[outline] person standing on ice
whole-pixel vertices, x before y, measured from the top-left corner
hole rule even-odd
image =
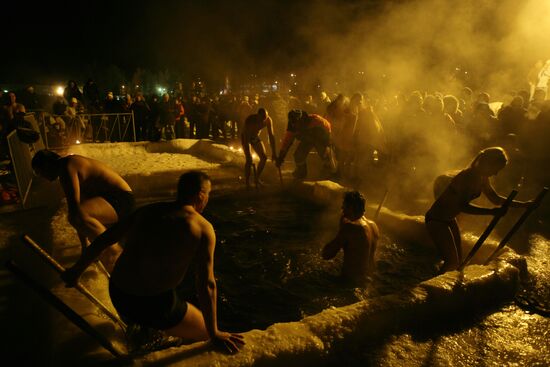
[[[248,189],[250,186],[249,181],[251,168],[253,164],[253,160],[250,150],[250,145],[252,147],[259,157],[260,160],[255,175],[255,179],[256,183],[261,184],[260,177],[267,161],[266,151],[263,143],[259,135],[262,129],[266,128],[271,149],[273,162],[276,162],[276,146],[272,120],[265,108],[260,108],[257,113],[251,115],[246,118],[241,135],[241,141],[246,160],[245,165],[245,182]]]
[[[32,167],[36,174],[51,181],[59,179],[67,200],[69,222],[77,231],[83,252],[89,243],[106,230],[108,226],[113,225],[133,211],[135,202],[132,190],[126,181],[110,167],[99,161],[78,155],[70,155],[63,158],[53,151],[41,150],[36,153],[32,160]],[[118,257],[122,250],[118,244],[100,254],[100,259],[107,270],[111,272]]]
[[[326,260],[334,258],[342,248],[344,252],[344,260],[342,268],[342,275],[344,279],[359,284],[365,281],[367,276],[373,273],[375,269],[375,255],[379,234],[379,229],[375,222],[367,219],[364,215],[366,201],[362,194],[357,191],[345,193],[342,208],[342,215],[340,221],[340,227],[338,233],[334,239],[324,246],[322,253],[322,257]]]
[[[132,215],[122,220],[98,237],[88,248],[75,265],[62,274],[62,279],[70,286],[74,285],[82,273],[98,256],[105,249],[117,242],[124,240],[124,249],[116,264],[109,283],[109,291],[112,302],[119,314],[125,321],[160,330],[169,335],[195,341],[209,340],[231,352],[236,352],[245,343],[242,335],[220,331],[217,325],[217,290],[214,272],[214,254],[216,238],[212,224],[201,215],[208,202],[211,189],[211,182],[209,176],[200,171],[190,171],[181,176],[178,183],[177,199],[172,202],[153,203],[137,209]],[[184,278],[191,263],[196,266],[196,288],[200,304],[200,309],[180,298],[175,290]]]

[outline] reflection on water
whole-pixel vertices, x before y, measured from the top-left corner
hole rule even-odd
[[[333,261],[324,261],[320,255],[322,246],[336,234],[340,212],[327,209],[281,193],[236,195],[232,193],[211,199],[205,215],[213,224],[217,235],[215,271],[218,280],[219,318],[222,327],[236,331],[243,331],[255,328],[263,329],[276,322],[297,321],[305,316],[317,313],[331,306],[343,306],[366,298],[395,292],[410,287],[435,275],[435,254],[431,251],[409,245],[396,244],[383,234],[377,249],[377,271],[370,283],[363,289],[344,284],[338,277],[343,259],[341,254]]]

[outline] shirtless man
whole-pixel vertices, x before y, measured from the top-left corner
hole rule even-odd
[[[340,249],[344,249],[344,259],[342,271],[342,276],[347,280],[357,283],[364,282],[367,276],[373,273],[375,269],[375,255],[377,243],[379,236],[379,230],[375,222],[369,220],[364,216],[365,208],[365,198],[357,191],[345,193],[342,208],[343,212],[340,221],[340,227],[337,236],[323,248],[322,255],[325,260],[331,259],[336,256]]]
[[[76,229],[83,249],[100,234],[104,232],[107,226],[112,225],[131,213],[134,208],[134,197],[131,189],[124,179],[103,162],[77,155],[71,155],[61,158],[57,153],[46,150],[41,150],[35,154],[32,160],[32,167],[37,174],[51,181],[59,178],[68,203],[68,222]],[[117,244],[100,255],[100,260],[110,273],[116,261],[122,250]]]
[[[217,294],[213,266],[216,237],[213,227],[201,214],[208,202],[211,185],[209,177],[202,172],[190,171],[179,178],[177,199],[173,202],[154,203],[141,208],[106,231],[93,242],[76,264],[61,276],[68,285],[74,285],[78,278],[102,251],[118,241],[125,240],[124,250],[116,264],[110,280],[109,290],[112,302],[121,317],[126,321],[161,330],[170,335],[194,341],[209,340],[235,353],[244,342],[242,335],[220,331],[217,326],[216,305]],[[200,309],[178,297],[175,290],[184,277],[192,261],[197,266],[196,287],[200,303]]]
[[[508,159],[506,152],[501,147],[490,147],[479,152],[470,165],[453,177],[447,176],[439,176],[434,185],[435,201],[425,215],[425,224],[430,236],[438,249],[444,261],[440,273],[457,269],[462,261],[461,233],[455,217],[462,212],[475,215],[484,215],[503,216],[507,211],[501,207],[485,208],[472,204],[471,201],[477,198],[483,193],[494,205],[502,205],[506,199],[497,193],[488,178],[495,175],[507,165]],[[529,207],[533,202],[512,201],[510,207]]]
[[[250,150],[250,145],[258,155],[260,160],[257,170],[255,179],[257,183],[260,183],[260,176],[266,164],[267,158],[264,145],[259,136],[260,132],[264,127],[267,128],[268,136],[272,154],[272,160],[276,162],[276,150],[272,119],[264,108],[260,108],[256,114],[253,114],[247,117],[244,123],[241,139],[242,145],[246,160],[245,167],[245,180],[247,188],[251,187],[249,183],[250,171],[253,162]]]

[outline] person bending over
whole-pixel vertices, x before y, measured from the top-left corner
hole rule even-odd
[[[258,166],[255,179],[257,183],[261,183],[260,176],[266,164],[267,158],[264,145],[259,136],[262,129],[266,128],[267,131],[272,154],[272,160],[276,162],[276,154],[275,139],[273,131],[273,125],[272,120],[268,113],[264,108],[260,108],[256,114],[253,114],[247,117],[244,123],[241,139],[242,145],[246,160],[245,167],[245,180],[247,188],[250,188],[249,180],[251,167],[253,162],[250,150],[250,145],[258,155],[260,160]]]
[[[331,125],[329,121],[318,115],[314,114],[309,115],[305,111],[299,110],[291,110],[288,114],[288,125],[276,163],[277,167],[281,166],[288,151],[296,138],[301,141],[294,153],[294,157],[296,168],[293,174],[296,179],[304,179],[307,175],[307,158],[310,151],[315,148],[324,165],[327,175],[334,175],[336,171],[335,163],[332,155],[331,144]]]
[[[116,264],[109,283],[109,291],[112,302],[119,314],[125,321],[160,330],[169,335],[195,341],[210,340],[232,352],[236,352],[244,342],[242,335],[225,332],[218,329],[216,301],[217,297],[216,281],[214,275],[214,252],[216,239],[213,225],[201,215],[208,202],[211,186],[210,178],[204,173],[190,170],[179,178],[177,198],[174,202],[153,203],[138,209],[131,215],[107,230],[94,241],[75,265],[62,274],[62,278],[69,286],[74,285],[79,277],[101,252],[116,242],[124,240],[125,244],[124,249]],[[175,290],[184,278],[191,264],[197,267],[196,276],[196,288],[200,304],[200,309],[180,298]]]
[[[110,167],[99,161],[78,155],[71,155],[63,157],[52,151],[42,150],[36,153],[32,160],[32,167],[36,174],[52,181],[59,179],[67,200],[68,208],[68,222],[76,229],[83,249],[109,226],[114,224],[128,215],[133,211],[135,202],[132,190],[126,181]],[[121,247],[117,245],[110,248],[100,255],[100,260],[110,273],[121,251]]]
[[[366,277],[374,272],[375,268],[375,255],[379,233],[379,229],[375,222],[369,220],[364,216],[365,208],[365,198],[357,191],[352,191],[345,194],[342,206],[342,215],[340,221],[340,227],[338,233],[334,239],[324,246],[322,253],[323,259],[328,260],[334,258],[341,248],[344,250],[344,259],[342,271],[342,276],[347,280],[356,283],[361,283],[365,281]]]
[[[490,147],[480,151],[468,168],[461,171],[454,177],[450,179],[450,183],[444,189],[444,182],[449,180],[447,177],[438,177],[433,193],[437,196],[435,201],[425,215],[425,224],[431,238],[441,254],[444,262],[440,272],[444,272],[457,269],[462,261],[461,235],[456,219],[457,215],[462,212],[477,215],[491,215],[496,216],[504,215],[506,210],[500,207],[490,208],[483,208],[470,203],[474,199],[478,198],[483,192],[494,205],[502,205],[507,198],[498,195],[488,179],[494,176],[506,166],[508,159],[505,151],[499,147]],[[526,207],[531,205],[532,201],[525,202],[513,201],[511,207]]]

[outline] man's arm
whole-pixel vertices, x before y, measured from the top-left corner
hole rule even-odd
[[[81,274],[85,271],[87,267],[97,259],[104,249],[120,241],[124,236],[130,227],[133,219],[133,214],[131,217],[123,219],[97,237],[83,252],[80,258],[72,267],[67,269],[61,276],[62,278],[68,286],[74,286]]]
[[[276,161],[277,160],[276,143],[275,137],[274,135],[272,119],[268,116],[267,124],[266,128],[267,128],[269,142],[270,144],[272,155],[272,161]]]
[[[199,299],[207,331],[213,343],[221,345],[231,353],[239,351],[239,345],[243,345],[244,341],[242,335],[220,331],[217,327],[217,288],[214,273],[214,252],[216,239],[214,230],[211,224],[205,220],[198,256],[198,270],[196,280]]]
[[[281,166],[287,153],[289,148],[290,148],[293,143],[295,138],[295,134],[291,131],[287,130],[283,139],[283,140],[280,151],[278,156],[276,165],[279,167]]]
[[[197,279],[196,277],[198,295],[204,317],[206,328],[211,339],[214,338],[218,330],[216,313],[217,289],[214,273],[214,257],[215,243],[216,239],[213,227],[210,223],[205,223],[199,247],[198,266]]]
[[[371,231],[371,236],[372,236],[369,240],[369,258],[368,273],[373,273],[375,269],[375,256],[377,245],[378,240],[380,235],[379,229],[376,223],[371,221],[369,224]]]
[[[334,258],[337,254],[341,248],[343,248],[345,242],[345,238],[343,228],[344,224],[341,224],[338,232],[335,238],[323,247],[322,254],[323,259],[328,260]]]

